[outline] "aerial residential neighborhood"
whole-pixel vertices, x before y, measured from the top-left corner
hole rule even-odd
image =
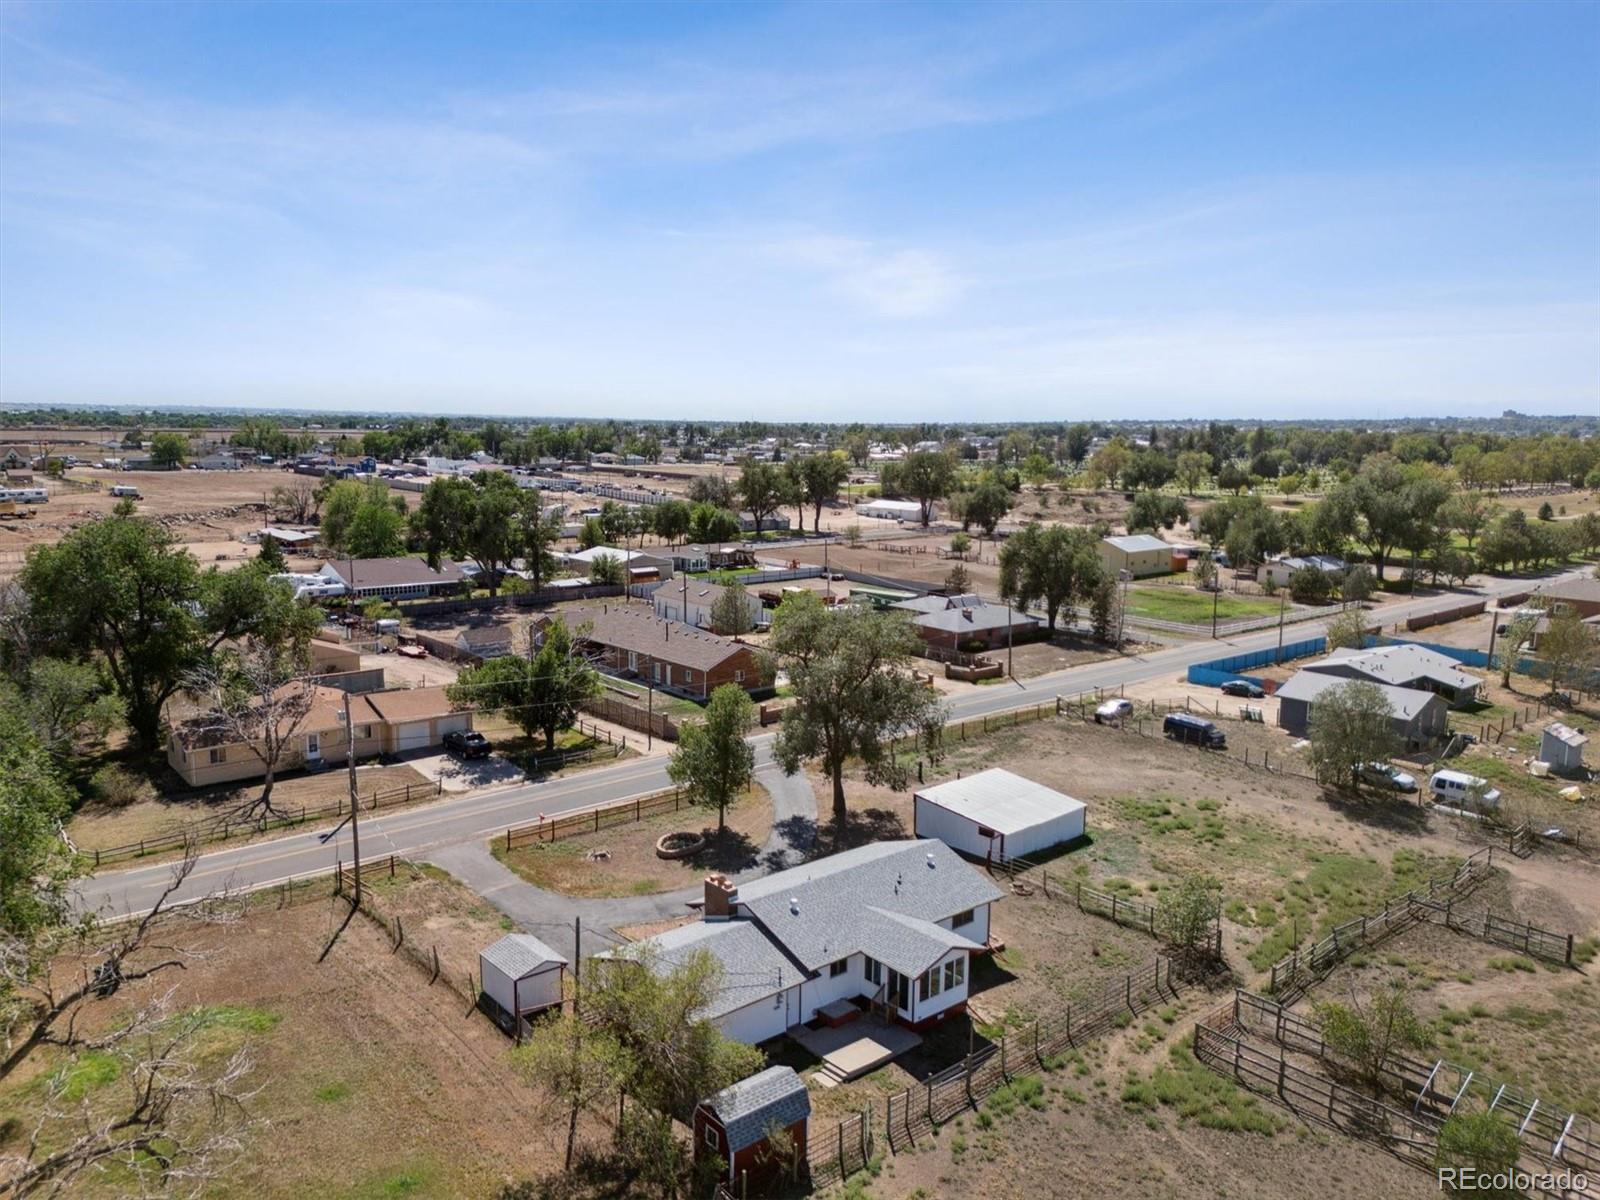
[[[1532,1196],[1579,1200],[1600,1182],[1600,234],[1600,10],[1592,5],[523,4],[84,5],[0,8],[0,1198],[557,1200]]]

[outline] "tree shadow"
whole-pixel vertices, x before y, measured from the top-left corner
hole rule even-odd
[[[699,832],[706,840],[705,848],[688,857],[686,861],[697,869],[712,870],[726,873],[747,870],[759,861],[760,849],[747,834],[726,828],[720,836],[714,828],[706,827]]]
[[[818,822],[812,817],[796,815],[776,821],[771,829],[784,844],[775,847],[763,856],[762,862],[770,870],[779,870],[790,864],[790,850],[802,860],[811,857],[815,850],[818,836]]]
[[[1370,798],[1324,788],[1322,792],[1323,801],[1331,810],[1361,824],[1386,831],[1416,836],[1426,832],[1429,820],[1427,808],[1411,800],[1397,800],[1382,796]]]
[[[828,854],[879,841],[904,839],[909,836],[900,815],[891,810],[880,808],[849,809],[842,820],[830,820],[818,828],[815,844],[818,854]]]

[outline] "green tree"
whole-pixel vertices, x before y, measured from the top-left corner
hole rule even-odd
[[[690,530],[689,536],[695,541],[702,544],[719,543],[738,540],[741,532],[737,516],[729,510],[705,503],[695,505],[691,513]]]
[[[751,458],[743,463],[737,487],[737,493],[754,521],[756,536],[760,535],[764,522],[778,511],[788,499],[789,487],[781,467]]]
[[[804,501],[813,508],[813,530],[820,534],[820,516],[824,507],[835,502],[849,475],[849,462],[842,453],[835,451],[815,454],[799,460],[799,474]]]
[[[1049,632],[1054,635],[1061,610],[1091,597],[1103,570],[1095,548],[1096,540],[1092,532],[1082,527],[1044,526],[1032,523],[1007,539],[1000,553],[1000,594],[1025,608],[1041,602],[1045,607]]]
[[[1419,1051],[1428,1048],[1430,1039],[1426,1026],[1412,1007],[1408,991],[1402,983],[1395,981],[1379,987],[1364,1003],[1353,995],[1349,1004],[1334,1001],[1317,1004],[1315,1008],[1328,1049],[1347,1063],[1359,1079],[1377,1095],[1383,1094],[1391,1062],[1406,1051]]]
[[[952,536],[950,543],[950,551],[957,556],[964,557],[971,548],[972,540],[970,536],[963,532],[959,532]]]
[[[907,455],[894,473],[894,479],[899,490],[919,503],[921,511],[921,524],[926,527],[930,523],[935,503],[949,493],[956,475],[956,461],[953,456],[943,451],[918,451]]]
[[[1175,477],[1179,483],[1191,496],[1195,495],[1201,485],[1209,478],[1211,464],[1209,455],[1196,451],[1183,451],[1177,456],[1175,467]]]
[[[1448,1116],[1439,1129],[1436,1153],[1436,1168],[1440,1171],[1468,1172],[1479,1177],[1504,1176],[1516,1167],[1521,1155],[1521,1143],[1516,1131],[1501,1114],[1486,1110],[1471,1112],[1458,1112]],[[1456,1189],[1464,1194],[1481,1195],[1520,1196],[1522,1192],[1512,1189],[1500,1191],[1474,1185]]]
[[[261,568],[273,573],[283,573],[288,571],[288,564],[281,545],[277,539],[271,536],[261,536],[256,562]]]
[[[1573,685],[1582,686],[1600,661],[1600,642],[1578,612],[1570,606],[1563,606],[1550,616],[1548,626],[1539,639],[1538,652],[1549,672],[1551,692]]]
[[[711,605],[710,614],[711,625],[716,632],[729,636],[737,636],[749,632],[754,625],[749,605],[748,593],[744,586],[736,580],[723,586],[720,593]]]
[[[1501,673],[1501,686],[1509,689],[1511,675],[1522,654],[1534,640],[1538,626],[1545,615],[1544,603],[1537,598],[1515,612],[1498,641],[1495,663]]]
[[[518,726],[530,739],[537,733],[543,733],[546,750],[554,751],[558,732],[574,724],[583,705],[600,695],[599,675],[579,650],[579,640],[559,616],[546,623],[531,656],[505,655],[463,672],[446,692],[453,704],[499,713]]]
[[[1181,498],[1150,491],[1137,493],[1126,517],[1126,528],[1130,534],[1145,531],[1153,533],[1159,528],[1173,529],[1179,521],[1187,521],[1189,514],[1187,506]]]
[[[100,669],[90,662],[47,657],[34,660],[27,669],[21,708],[42,744],[59,759],[66,759],[83,745],[99,745],[123,719],[125,710],[122,700],[107,689]]]
[[[27,599],[29,635],[39,652],[63,658],[102,662],[124,704],[135,743],[148,750],[159,745],[162,708],[184,679],[225,641],[250,635],[271,642],[306,639],[318,624],[315,611],[296,603],[290,590],[251,565],[232,572],[201,571],[193,557],[163,528],[136,516],[114,516],[79,527],[55,545],[32,549],[18,581]]]
[[[919,647],[919,638],[904,613],[875,613],[854,604],[828,610],[814,592],[791,594],[776,611],[769,646],[789,675],[796,702],[785,710],[773,755],[786,772],[794,775],[806,760],[819,759],[832,784],[834,820],[842,831],[848,815],[842,774],[847,760],[860,758],[867,782],[899,788],[905,785],[906,768],[891,751],[891,740],[915,732],[932,753],[936,751],[944,713],[937,696],[913,679],[909,666]]]
[[[72,795],[48,749],[24,717],[22,699],[10,684],[0,684],[0,947],[21,949],[51,928],[68,922],[69,883],[79,874],[80,862],[63,840],[61,829],[71,815]],[[10,987],[11,971],[0,971],[0,1031],[9,1034],[19,998]]]
[[[161,432],[154,435],[151,442],[151,460],[154,465],[164,468],[177,468],[183,466],[187,458],[188,442],[184,435],[174,432]]]
[[[538,497],[535,490],[519,488],[509,475],[502,472],[477,472],[471,480],[446,476],[429,483],[410,522],[431,567],[438,568],[443,555],[472,560],[486,577],[491,596],[498,594],[500,576],[518,554],[524,552],[521,517],[528,494]]]
[[[1292,572],[1288,581],[1289,591],[1296,604],[1309,605],[1322,605],[1327,603],[1331,596],[1334,588],[1334,581],[1328,573],[1315,566],[1304,566]]]
[[[401,553],[404,549],[405,501],[397,494],[392,495],[381,481],[373,479],[368,481],[343,480],[328,482],[322,497],[319,531],[323,544],[338,554],[350,557],[385,557]]]
[[[591,1027],[578,1013],[567,1010],[533,1024],[526,1043],[512,1052],[512,1060],[551,1115],[558,1114],[566,1120],[565,1170],[573,1168],[579,1117],[586,1112],[594,1116],[611,1115],[619,1092],[625,1087],[633,1070],[631,1058],[610,1031]]]
[[[684,500],[667,500],[654,507],[652,515],[653,532],[670,546],[678,544],[689,533],[691,518],[691,506]]]
[[[595,556],[589,563],[589,579],[592,584],[615,586],[622,586],[627,580],[627,570],[624,560],[618,555],[601,553]]]
[[[1338,490],[1342,500],[1348,502],[1356,518],[1355,538],[1371,555],[1376,576],[1381,585],[1387,559],[1398,548],[1410,548],[1432,522],[1435,514],[1449,496],[1443,482],[1426,473],[1427,468],[1406,468],[1386,453],[1368,457],[1354,478]]]
[[[686,724],[680,731],[679,740],[667,767],[673,784],[686,788],[697,803],[716,809],[718,837],[724,834],[726,807],[753,783],[754,749],[746,739],[755,721],[755,705],[743,689],[735,684],[724,684],[714,691],[706,707],[704,721]]]
[[[1361,784],[1360,768],[1367,763],[1384,761],[1394,752],[1397,742],[1392,725],[1393,709],[1378,685],[1362,680],[1353,680],[1321,693],[1311,705],[1309,727],[1310,757],[1321,779],[1347,780],[1352,790],[1359,792]]]
[[[1159,894],[1156,909],[1156,927],[1164,943],[1181,956],[1209,955],[1213,950],[1221,912],[1221,884],[1215,877],[1202,874],[1189,874],[1176,885],[1163,888]]]
[[[1012,502],[1012,493],[993,472],[985,474],[976,487],[964,497],[963,519],[977,526],[988,537],[992,538],[999,523],[1009,512]]]

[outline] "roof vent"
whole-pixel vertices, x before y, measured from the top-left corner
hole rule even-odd
[[[926,858],[927,865],[931,870],[936,866],[934,853],[928,852]]]
[[[795,915],[799,915],[799,901],[798,897],[791,896],[789,902],[789,907],[792,914]]]

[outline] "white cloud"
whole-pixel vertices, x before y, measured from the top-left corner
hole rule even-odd
[[[797,265],[818,275],[830,291],[849,299],[863,310],[888,318],[923,317],[945,312],[958,301],[966,284],[940,255],[926,249],[885,247],[866,240],[826,234],[800,234],[768,243],[766,253],[779,260]]]

